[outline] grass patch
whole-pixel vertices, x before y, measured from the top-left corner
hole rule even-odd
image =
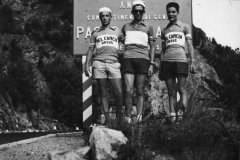
[[[239,139],[240,131],[240,124],[222,121],[222,114],[215,114],[205,111],[192,115],[188,115],[178,122],[171,122],[163,116],[155,116],[144,122],[139,124],[131,125],[124,123],[120,125],[115,125],[115,127],[113,122],[110,127],[116,129],[123,131],[123,132],[129,140],[128,144],[124,148],[120,154],[120,159],[134,159],[141,160],[158,158],[164,160],[169,160],[173,159],[178,160],[239,160],[240,138]]]

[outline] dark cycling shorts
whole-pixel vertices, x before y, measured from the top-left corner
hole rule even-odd
[[[172,78],[176,77],[180,75],[183,75],[187,77],[188,75],[188,63],[186,62],[171,62],[163,61],[161,65],[161,70],[159,75],[161,80],[164,80],[168,78]]]
[[[149,60],[142,58],[123,58],[122,60],[121,67],[122,73],[140,74],[148,74],[148,69],[149,71],[150,64]]]

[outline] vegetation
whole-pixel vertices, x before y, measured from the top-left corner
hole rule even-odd
[[[199,29],[194,27],[194,42],[195,46],[217,72],[223,83],[221,84],[203,77],[202,79],[208,84],[214,94],[214,95],[208,94],[209,99],[203,99],[196,94],[199,90],[199,88],[195,88],[190,95],[188,108],[184,115],[184,117],[175,122],[171,122],[164,114],[157,116],[152,116],[142,123],[135,125],[129,125],[125,124],[119,125],[110,124],[111,127],[122,130],[129,139],[130,140],[119,156],[123,159],[127,157],[131,159],[155,159],[157,154],[159,159],[166,159],[171,160],[175,159],[180,160],[238,160],[240,155],[239,151],[240,145],[240,129],[239,118],[240,114],[239,109],[239,86],[239,67],[237,62],[239,61],[239,55],[229,47],[225,47],[217,43],[214,39],[209,41],[204,32]],[[205,105],[200,108],[196,107],[198,103]]]
[[[165,116],[167,115],[152,116],[139,124],[132,124],[130,125],[125,123],[116,125],[115,123],[110,123],[110,127],[121,130],[128,137],[129,141],[122,149],[119,154],[120,159],[128,159],[138,160],[153,159],[157,157],[160,159],[175,160],[227,160],[238,160],[239,158],[240,136],[239,138],[240,130],[240,124],[235,121],[225,119],[227,112],[213,108],[209,108],[208,110],[202,111],[197,111],[193,114],[186,112],[183,118],[173,122]],[[191,98],[190,101],[194,99]],[[193,106],[188,106],[193,108]]]
[[[0,55],[1,57],[0,65],[1,69],[0,90],[2,95],[8,94],[13,100],[13,104],[16,108],[19,104],[25,104],[29,107],[31,106],[35,106],[38,102],[34,100],[33,94],[35,89],[34,85],[32,68],[31,64],[23,59],[23,54],[21,49],[17,46],[16,45],[16,41],[12,40],[10,44],[10,48],[5,47],[3,54]]]
[[[22,3],[17,11],[11,8],[11,3],[0,6],[0,95],[10,102],[15,109],[19,109],[30,114],[31,110],[37,110],[46,116],[60,121],[70,126],[81,125],[81,93],[82,89],[81,82],[81,59],[72,56],[72,1],[68,0],[31,0],[33,1],[20,0]],[[208,79],[203,79],[210,87],[216,96],[211,101],[208,99],[201,100],[206,102],[207,106],[202,106],[203,110],[195,110],[194,106],[201,101],[194,95],[195,90],[193,90],[189,100],[191,112],[187,112],[181,121],[172,123],[164,115],[154,116],[140,124],[131,126],[124,124],[115,126],[114,122],[111,127],[122,130],[130,140],[129,143],[123,152],[122,159],[127,157],[133,159],[150,159],[158,154],[165,155],[168,159],[197,160],[233,160],[238,159],[239,155],[240,141],[239,137],[240,133],[240,97],[239,82],[240,56],[229,47],[218,44],[214,38],[209,40],[203,31],[193,26],[194,36],[194,46],[210,65],[215,69],[221,80],[222,85]],[[97,101],[93,103],[100,104]]]
[[[207,60],[207,63],[211,65],[216,71],[221,80],[222,80],[223,84],[224,85],[220,86],[213,82],[207,81],[211,86],[211,87],[215,93],[216,92],[219,96],[219,100],[222,104],[218,107],[225,109],[230,112],[227,118],[229,118],[234,121],[240,122],[240,90],[238,89],[240,85],[240,65],[239,63],[240,59],[240,55],[235,52],[231,47],[227,46],[222,46],[220,43],[219,45],[213,37],[212,40],[208,40],[206,36],[204,37],[206,38],[201,38],[201,46],[199,49],[200,54]],[[200,37],[205,33],[201,32],[201,34],[196,34],[193,36]],[[199,42],[200,44],[200,39]]]
[[[82,112],[81,107],[81,71],[79,67],[78,67],[81,63],[78,58],[69,64],[67,62],[69,59],[63,56],[59,56],[61,57],[57,57],[54,61],[49,64],[46,64],[41,70],[46,79],[46,81],[49,86],[49,88],[51,92],[51,98],[50,98],[52,114],[53,118],[57,119],[66,124],[70,126],[79,126],[81,123]]]
[[[69,126],[81,126],[81,116],[82,112],[81,103],[81,59],[72,57],[72,25],[73,21],[72,16],[72,2],[67,0],[57,1],[46,1],[44,0],[24,1],[17,2],[13,1],[6,2],[0,5],[0,31],[1,35],[0,44],[0,91],[2,96],[9,97],[14,108],[23,112],[27,112],[31,117],[31,109],[40,112],[47,117],[58,120]],[[17,10],[12,8],[13,6],[17,7]]]

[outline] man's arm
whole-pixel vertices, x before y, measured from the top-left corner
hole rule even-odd
[[[86,60],[84,68],[85,75],[88,77],[89,77],[91,72],[90,67],[93,55],[93,53],[95,49],[95,36],[94,32],[93,32],[90,39],[90,44],[89,48],[87,52]]]
[[[149,40],[150,51],[149,49],[150,55],[150,62],[149,75],[152,75],[153,73],[153,68],[155,55],[154,48],[154,42],[153,31],[153,27],[151,26],[149,30],[149,35],[148,33],[149,38],[148,42]]]
[[[152,39],[149,43],[150,48],[149,53],[150,51],[150,63],[153,63],[154,61],[155,56],[154,47],[154,42]]]
[[[193,48],[192,39],[187,39],[188,53],[189,51],[190,58],[190,62],[194,61],[194,49]]]
[[[190,28],[189,26],[186,26],[186,40],[189,54],[190,58],[190,64],[189,62],[190,66],[190,72],[192,73],[196,72],[194,70],[193,60],[194,62],[194,51],[192,42],[192,38]]]
[[[194,73],[195,71],[193,62],[194,60],[194,51],[192,43],[192,39],[187,39],[188,53],[189,51],[190,59],[189,63],[190,67],[190,73]]]
[[[84,70],[86,76],[89,77],[91,72],[90,68],[91,64],[90,62],[92,61],[93,54],[95,47],[94,46],[90,46],[87,52],[86,61],[85,63]]]
[[[125,41],[125,26],[124,24],[120,32],[118,39],[120,43],[124,43]]]

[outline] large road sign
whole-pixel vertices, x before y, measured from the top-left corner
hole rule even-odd
[[[132,0],[74,0],[74,55],[82,55],[86,54],[89,44],[91,33],[95,28],[100,26],[101,24],[98,13],[99,8],[104,7],[109,7],[112,11],[113,18],[112,19],[111,26],[117,26],[120,30],[124,24],[131,21],[133,17],[131,13]],[[145,0],[146,8],[146,12],[144,16],[145,20],[154,27],[154,36],[158,39],[155,43],[155,49],[156,53],[160,53],[161,49],[161,40],[160,42],[161,28],[166,26],[168,22],[166,14],[166,10],[165,8],[167,3],[171,1],[177,2],[180,6],[180,10],[179,19],[184,22],[189,24],[191,27],[192,23],[192,0]],[[121,45],[119,49],[122,49]]]

